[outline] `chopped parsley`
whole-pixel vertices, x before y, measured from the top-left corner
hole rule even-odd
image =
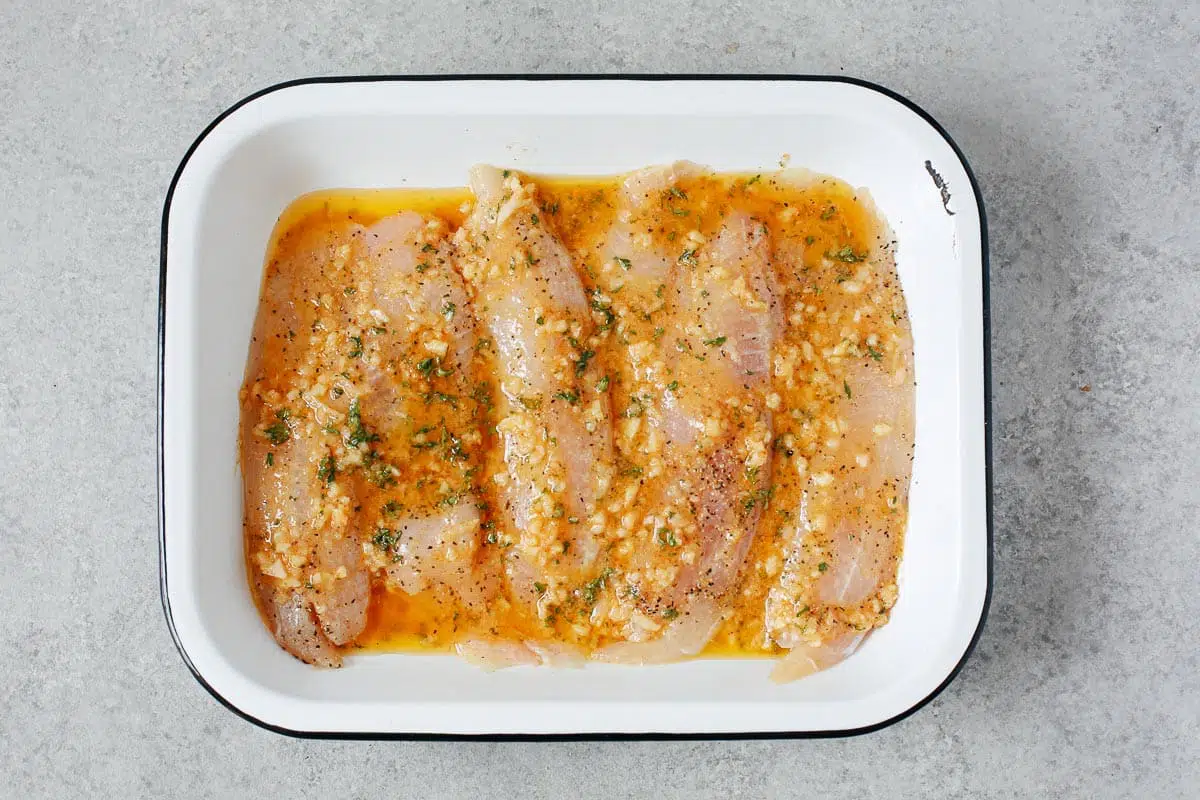
[[[287,425],[280,421],[273,424],[264,429],[264,433],[269,442],[273,445],[277,445],[287,441],[290,437],[290,430]]]
[[[397,515],[402,509],[402,505],[396,500],[388,500],[382,507],[382,512],[385,516],[392,517]]]
[[[579,403],[579,395],[576,389],[569,391],[560,391],[555,394],[553,398],[564,400],[573,405]]]
[[[443,305],[441,311],[443,317],[448,321],[452,320],[456,312],[457,308],[456,304],[446,301]]]
[[[350,340],[352,344],[352,348],[348,355],[351,358],[360,358],[363,354],[363,341],[361,336],[351,336]]]
[[[655,535],[655,541],[660,545],[670,547],[678,547],[680,543],[674,531],[665,527],[661,527],[656,530]]]
[[[605,568],[601,574],[584,585],[580,590],[581,596],[587,604],[595,604],[600,592],[606,587],[608,578],[615,571],[611,568]]]
[[[615,261],[624,269],[628,271],[632,268],[632,263],[630,259],[626,258],[619,257],[615,257]]]
[[[335,459],[331,455],[327,455],[319,462],[317,474],[318,479],[327,484],[333,483],[336,477],[337,471]]]
[[[534,587],[537,593],[541,594],[545,593],[547,589],[547,584],[540,582],[534,582]]]
[[[606,391],[610,384],[610,379],[608,375],[605,375],[596,383],[595,388],[596,392],[601,393]]]
[[[852,399],[852,392],[848,382],[844,379],[843,384],[844,393],[848,399]]]
[[[743,502],[743,508],[747,511],[751,510],[760,502],[766,505],[769,501],[774,491],[773,487],[768,487],[755,490],[749,494]]]
[[[665,610],[662,615],[664,619],[668,620],[673,620],[679,616],[679,611],[672,607]]]
[[[536,212],[531,215],[531,224],[537,226],[540,221],[539,216]]]
[[[383,550],[387,551],[392,549],[398,541],[398,537],[397,533],[387,528],[378,527],[372,537],[372,543],[377,547]]]
[[[575,366],[576,375],[582,375],[586,370],[591,359],[595,356],[595,352],[591,350],[586,350],[581,353],[578,361]]]
[[[815,236],[807,235],[804,240],[806,245],[812,245],[815,241]]]
[[[758,174],[746,181],[746,186],[753,185],[761,180],[762,176],[761,174]]]
[[[828,563],[823,561],[818,564],[818,570],[823,573],[827,571],[828,567]]]
[[[673,380],[666,387],[669,391],[673,392],[678,389],[680,384],[677,380]]]
[[[346,441],[349,446],[354,447],[364,443],[379,441],[379,436],[369,431],[362,422],[359,401],[357,397],[350,403],[347,420],[349,427],[349,431]]]
[[[590,307],[594,310],[599,312],[604,315],[605,319],[604,323],[600,329],[605,331],[611,326],[615,319],[615,315],[610,306],[595,298],[590,302]]]
[[[703,341],[703,344],[710,347],[719,347],[727,342],[727,336],[719,336],[714,338]]]
[[[693,249],[689,249],[682,252],[678,259],[678,263],[679,263],[689,266],[695,266],[697,262],[696,255],[696,251]]]
[[[415,270],[418,273],[424,273],[430,268],[430,264],[427,262],[423,262],[416,265]]]
[[[882,353],[869,345],[866,347],[867,355],[875,361],[880,361],[882,358]]]
[[[421,251],[426,253],[434,251],[435,247],[430,243],[426,243],[421,246]]]
[[[846,263],[857,263],[866,260],[867,253],[857,254],[848,244],[839,249],[826,254],[831,258]]]
[[[439,391],[432,391],[422,395],[426,405],[430,405],[436,402],[441,402],[446,403],[453,408],[457,408],[457,396],[446,394]]]
[[[268,452],[266,456],[265,462],[267,466],[274,466],[274,453]]]
[[[471,393],[471,398],[481,405],[487,410],[491,410],[493,406],[492,398],[489,385],[485,382],[479,382]]]
[[[836,212],[836,206],[831,205],[822,212],[820,216],[821,220],[828,220],[832,218]]]
[[[687,196],[685,192],[677,187],[673,186],[668,190],[671,196],[681,199],[687,199]]]

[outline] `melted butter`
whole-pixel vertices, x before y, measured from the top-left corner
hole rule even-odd
[[[764,174],[718,174],[682,181],[678,198],[666,200],[645,231],[655,240],[680,252],[693,231],[711,240],[733,206],[763,221],[775,241],[804,242],[803,267],[775,265],[778,290],[787,307],[798,301],[823,308],[823,292],[831,292],[846,277],[848,265],[829,255],[849,248],[849,253],[878,253],[886,229],[851,187],[835,179],[818,177],[798,184]],[[353,646],[375,651],[446,652],[467,634],[481,632],[507,639],[559,638],[591,648],[612,641],[594,635],[574,636],[562,621],[548,626],[501,600],[482,620],[457,604],[451,592],[433,589],[414,596],[386,589],[378,580],[373,588],[367,628]],[[465,189],[404,189],[319,191],[299,197],[280,215],[268,247],[267,272],[287,262],[297,244],[349,222],[366,225],[403,210],[443,218],[452,230],[461,225],[473,196]],[[763,603],[779,571],[771,572],[764,565],[784,559],[784,530],[791,520],[776,514],[799,505],[800,483],[781,479],[760,524],[741,578],[725,601],[731,613],[702,655],[706,657],[753,657],[778,655],[779,649],[764,643]],[[587,290],[597,289],[594,254],[614,221],[619,203],[620,178],[534,176],[543,210],[577,263]],[[836,342],[844,331],[831,324],[823,331],[819,314],[807,313],[803,332],[787,331],[785,342],[807,337]],[[777,387],[784,409],[818,408],[812,395]],[[490,455],[482,461],[485,500],[492,509],[498,507],[490,475],[500,462]],[[618,377],[623,366],[608,352],[596,356]],[[863,336],[884,331],[870,320],[855,332]],[[789,462],[776,454],[776,471],[792,471]],[[405,486],[405,497],[417,504],[421,492]],[[360,497],[361,507],[377,507],[380,499]],[[901,305],[898,286],[893,281],[890,290]],[[494,441],[487,435],[484,450],[494,451]],[[899,542],[889,567],[894,574]]]

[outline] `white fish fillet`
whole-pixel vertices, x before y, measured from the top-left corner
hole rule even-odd
[[[494,343],[503,398],[497,429],[501,437],[507,474],[506,507],[517,531],[529,530],[537,511],[545,519],[547,507],[535,508],[536,503],[550,504],[553,518],[582,518],[593,511],[611,479],[611,433],[607,396],[593,391],[597,377],[587,365],[593,354],[585,344],[592,328],[584,289],[569,254],[537,207],[535,187],[494,167],[480,166],[471,169],[469,182],[477,203],[457,236],[464,272],[475,288],[478,317]],[[599,546],[586,525],[573,525],[565,533],[569,546],[561,561],[584,569],[595,561]],[[521,595],[530,590],[532,577],[549,569],[538,557],[544,555],[517,546],[509,557],[515,562],[511,574]]]
[[[641,665],[668,663],[699,654],[714,635],[722,620],[721,615],[713,601],[701,599],[690,604],[687,610],[666,626],[659,638],[642,642],[618,642],[602,648],[593,653],[593,659],[614,663]]]

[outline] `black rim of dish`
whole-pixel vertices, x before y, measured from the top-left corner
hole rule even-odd
[[[159,513],[159,571],[161,602],[172,640],[192,676],[215,699],[238,716],[262,728],[291,737],[315,739],[436,741],[601,741],[797,739],[850,737],[875,732],[905,719],[933,700],[958,676],[981,638],[990,606],[993,584],[992,410],[990,332],[990,270],[985,207],[976,177],[962,150],[940,123],[912,100],[873,82],[844,76],[804,75],[559,75],[486,74],[482,75],[394,75],[313,77],[281,82],[250,94],[221,113],[193,141],[176,169],[166,195],[161,222],[158,336],[158,376],[157,430],[158,446],[157,485]],[[467,734],[301,731],[273,725],[244,712],[215,690],[196,669],[177,634],[168,597],[168,581],[165,559],[166,511],[164,493],[164,384],[168,224],[171,204],[178,181],[197,147],[221,122],[243,106],[273,92],[301,85],[376,82],[449,82],[462,81],[588,81],[599,80],[647,82],[676,81],[777,81],[842,83],[869,89],[905,106],[924,120],[945,140],[960,161],[969,180],[979,215],[981,251],[986,533],[986,585],[980,617],[971,640],[952,670],[929,694],[904,711],[884,721],[860,728],[822,731],[710,733]]]

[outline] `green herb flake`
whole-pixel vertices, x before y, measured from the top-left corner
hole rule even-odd
[[[815,236],[807,235],[804,240],[806,245],[811,245],[816,241]]]
[[[819,572],[823,573],[828,570],[828,563],[823,561],[818,564],[818,568]]]
[[[610,383],[610,379],[608,375],[605,375],[596,383],[595,388],[596,392],[602,393],[608,390]]]
[[[856,254],[848,244],[837,250],[827,254],[831,258],[846,263],[857,263],[866,260],[866,254]]]
[[[290,437],[290,430],[287,425],[282,422],[276,422],[264,429],[264,433],[269,442],[273,445],[277,445],[287,441]]]
[[[749,186],[759,182],[763,176],[760,174],[758,174],[746,181],[746,186]]]
[[[673,186],[669,190],[670,195],[679,199],[687,199],[687,196],[685,192],[677,187]]]
[[[553,398],[563,400],[573,405],[579,403],[579,394],[575,389],[570,391],[560,391],[555,394]]]
[[[448,321],[452,320],[456,312],[457,308],[456,304],[446,301],[443,305],[441,311],[443,317]]]
[[[678,547],[680,543],[674,531],[666,527],[659,527],[655,533],[655,541],[660,545],[670,547]]]
[[[337,471],[335,459],[331,455],[327,455],[319,462],[317,474],[318,479],[327,484],[333,483],[336,477]]]
[[[870,358],[876,361],[881,361],[882,357],[882,353],[871,346],[869,344],[866,348],[867,354]]]
[[[265,462],[267,466],[274,466],[274,453],[269,453],[266,454]]]
[[[694,266],[697,264],[696,253],[695,249],[689,249],[682,252],[678,259],[678,263],[688,266]]]
[[[615,261],[625,270],[629,271],[632,267],[632,263],[630,259],[621,257],[615,257]]]
[[[430,268],[430,264],[427,262],[421,262],[415,266],[415,271],[420,274],[426,272]]]
[[[600,592],[606,587],[608,578],[615,571],[611,568],[605,568],[603,572],[597,577],[585,584],[580,591],[581,595],[585,602],[590,605],[595,603]]]
[[[662,615],[664,619],[668,620],[673,620],[678,617],[680,612],[676,609],[672,607],[665,610]]]
[[[354,295],[358,290],[354,287],[348,287],[350,286],[344,288],[344,296],[350,296]]]
[[[350,403],[347,420],[349,429],[346,441],[349,446],[356,447],[364,443],[379,441],[379,436],[369,431],[363,423],[361,417],[361,411],[358,398],[356,398]]]
[[[387,551],[392,549],[398,541],[398,537],[397,533],[387,528],[378,527],[372,537],[372,543],[377,547],[383,550]]]
[[[540,582],[534,582],[534,588],[538,594],[544,594],[547,589],[547,584]]]
[[[349,338],[352,343],[352,348],[348,355],[351,358],[360,358],[363,354],[363,341],[361,336],[353,336]]]
[[[586,370],[591,359],[595,356],[595,352],[591,350],[586,350],[581,353],[578,361],[575,366],[575,371],[577,376],[582,375]]]
[[[836,212],[836,206],[831,205],[822,212],[820,216],[821,220],[828,220],[832,218]]]
[[[422,395],[426,405],[431,405],[437,402],[445,403],[449,405],[453,408],[457,408],[457,396],[446,394],[439,391],[433,391]]]
[[[539,215],[534,212],[531,216],[531,224],[536,226],[540,223]]]
[[[703,344],[710,347],[719,347],[726,343],[728,337],[724,336],[720,336],[703,341]]]
[[[680,385],[677,380],[673,380],[666,387],[669,391],[674,392],[678,389]]]
[[[852,399],[852,392],[848,382],[844,379],[843,384],[844,393],[848,399]]]

